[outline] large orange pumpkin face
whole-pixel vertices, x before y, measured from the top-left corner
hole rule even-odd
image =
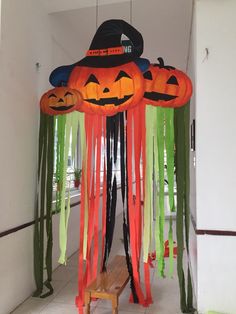
[[[144,92],[143,83],[143,78],[141,72],[135,63],[131,62],[126,64],[109,68],[98,68],[79,66],[75,67],[70,77],[68,85],[72,88],[77,89],[81,92],[84,100],[78,111],[80,111],[92,114],[97,114],[109,116],[113,115],[117,113],[131,108],[138,104],[142,97]]]
[[[161,58],[159,58],[160,64],[156,65],[150,65],[149,69],[143,74],[145,85],[144,100],[146,104],[150,104],[154,106],[171,107],[180,107],[186,104],[189,100],[192,94],[192,86],[191,81],[187,75],[181,71],[169,66],[164,66]]]
[[[55,115],[68,113],[77,110],[80,105],[82,101],[82,98],[80,93],[76,90],[72,89],[68,87],[57,87],[55,88],[50,90],[43,95],[40,101],[40,105],[41,109],[42,112],[51,115]]]

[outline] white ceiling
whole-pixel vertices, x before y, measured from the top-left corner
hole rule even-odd
[[[43,5],[46,9],[48,13],[53,13],[57,12],[64,11],[79,9],[89,7],[96,6],[97,1],[99,5],[110,4],[115,3],[126,2],[127,0],[41,0],[41,1]],[[131,0],[134,1],[136,0]]]

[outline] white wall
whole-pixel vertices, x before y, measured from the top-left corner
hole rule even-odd
[[[236,215],[234,198],[236,183],[236,146],[234,145],[236,128],[235,120],[236,110],[234,98],[235,90],[235,77],[234,72],[236,68],[235,58],[236,52],[236,22],[234,17],[236,10],[236,2],[232,0],[227,1],[211,0],[198,0],[195,4],[196,29],[193,34],[193,46],[196,47],[190,61],[196,72],[192,74],[195,79],[196,110],[191,110],[191,118],[196,117],[196,170],[193,166],[194,153],[191,153],[191,160],[192,168],[191,175],[194,182],[196,172],[196,200],[194,196],[195,185],[192,181],[191,204],[193,215],[196,207],[196,218],[197,229],[212,230],[236,231]],[[196,239],[192,228],[192,250],[191,263],[197,266],[197,278],[195,277],[195,285],[197,292],[197,300],[199,313],[206,313],[209,309],[229,314],[236,314],[235,289],[236,274],[235,269],[236,254],[234,248],[236,244],[236,237],[226,236],[197,235],[197,256],[194,252],[196,248]]]
[[[232,144],[235,142],[235,119],[236,109],[234,100],[235,88],[235,77],[234,72],[236,69],[235,57],[236,53],[236,44],[234,39],[236,36],[236,24],[234,16],[236,8],[236,2],[232,0],[230,1],[208,1],[197,1],[198,28],[197,45],[197,56],[198,64],[197,68],[198,84],[197,86],[198,104],[196,109],[197,113],[197,140],[201,143],[197,143],[197,176],[198,188],[197,199],[198,209],[197,222],[198,228],[218,229],[227,230],[235,230],[236,213],[235,209],[236,163],[236,145]],[[209,48],[209,57],[203,62],[205,55],[205,48]]]
[[[39,112],[38,103],[38,94],[47,87],[48,66],[51,60],[49,44],[50,40],[47,35],[48,29],[48,20],[41,8],[38,1],[22,0],[3,0],[2,5],[2,37],[0,55],[0,92],[2,112],[0,116],[0,141],[1,145],[0,164],[0,182],[1,190],[0,205],[1,211],[0,228],[1,232],[32,220],[34,216],[34,206],[37,160],[38,116]],[[34,288],[33,271],[33,235],[32,228],[28,228],[0,239],[1,258],[0,263],[0,314],[6,314],[31,294]],[[37,71],[35,65],[37,61],[41,64],[40,75]]]

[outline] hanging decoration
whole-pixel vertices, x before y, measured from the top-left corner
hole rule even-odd
[[[70,189],[66,189],[67,164],[69,147],[74,157],[78,133],[80,138],[80,152],[82,163],[78,281],[78,295],[75,300],[79,313],[83,314],[84,290],[89,283],[96,278],[98,271],[106,271],[112,245],[115,223],[117,199],[117,179],[115,170],[120,162],[121,190],[123,209],[123,225],[124,247],[129,275],[131,291],[130,302],[138,303],[146,307],[152,303],[150,279],[150,270],[151,260],[156,257],[159,276],[164,276],[165,268],[165,257],[169,256],[169,275],[173,276],[174,258],[176,254],[176,244],[174,240],[172,214],[169,223],[168,240],[165,239],[165,199],[167,183],[169,205],[171,213],[177,211],[177,260],[182,312],[193,312],[190,269],[188,267],[188,295],[186,300],[184,273],[182,264],[184,245],[183,225],[185,222],[185,234],[187,253],[188,249],[189,210],[188,199],[188,146],[187,105],[192,93],[192,85],[187,75],[171,66],[166,66],[162,58],[158,58],[159,64],[152,64],[146,59],[139,58],[143,51],[143,37],[133,26],[122,20],[107,20],[97,30],[85,57],[81,60],[71,65],[59,67],[52,72],[49,80],[55,88],[44,94],[41,100],[42,121],[51,121],[50,126],[40,125],[39,166],[39,180],[41,202],[36,211],[35,246],[35,275],[37,286],[36,296],[42,295],[43,281],[44,255],[43,240],[44,236],[43,225],[45,210],[47,214],[48,247],[46,260],[48,279],[45,284],[49,289],[49,295],[53,290],[51,285],[52,213],[51,204],[53,167],[53,159],[55,167],[55,178],[60,187],[56,193],[56,211],[60,213],[60,263],[66,264],[66,253],[67,233],[70,208]],[[132,51],[126,54],[120,41],[123,34],[132,42]],[[177,182],[177,207],[175,203],[175,177]],[[55,140],[55,156],[49,145]],[[99,230],[101,230],[101,246],[99,246]],[[99,192],[102,186],[102,198]],[[143,269],[144,278],[140,277]],[[45,207],[45,196],[48,203]],[[145,284],[143,290],[142,285],[143,279]]]
[[[155,106],[168,107],[177,108],[185,105],[189,100],[192,94],[192,86],[191,81],[186,74],[179,70],[178,70],[171,66],[164,65],[164,62],[162,58],[158,58],[160,64],[151,64],[148,70],[144,74],[145,86],[144,101],[148,104]]]
[[[85,58],[78,62],[71,73],[69,81],[69,87],[78,89],[82,94],[84,100],[79,110],[91,114],[98,114],[106,116],[111,116],[119,112],[130,109],[138,104],[142,98],[143,94],[143,80],[142,73],[137,65],[133,61],[141,55],[143,50],[143,42],[141,34],[129,24],[124,21],[118,20],[110,20],[103,23],[97,30]],[[135,48],[132,54],[126,54],[121,44],[121,34],[128,36],[132,41]]]
[[[126,64],[104,69],[105,68],[93,68],[81,66],[76,66],[71,75],[70,79],[75,85],[68,83],[72,86],[76,86],[80,90],[83,95],[84,101],[78,110],[91,114],[98,114],[107,116],[111,116],[119,112],[130,109],[138,104],[143,95],[143,82],[142,73],[134,62],[130,62]]]
[[[61,86],[50,90],[43,95],[40,102],[41,111],[46,114],[51,115],[55,115],[69,113],[73,111],[78,110],[81,105],[82,101],[81,93],[77,90],[72,89],[65,86]]]

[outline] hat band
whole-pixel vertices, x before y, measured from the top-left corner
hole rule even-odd
[[[119,47],[114,47],[102,49],[90,50],[87,51],[86,56],[90,57],[93,56],[102,56],[119,55],[124,54],[124,48],[121,46],[117,46]]]

